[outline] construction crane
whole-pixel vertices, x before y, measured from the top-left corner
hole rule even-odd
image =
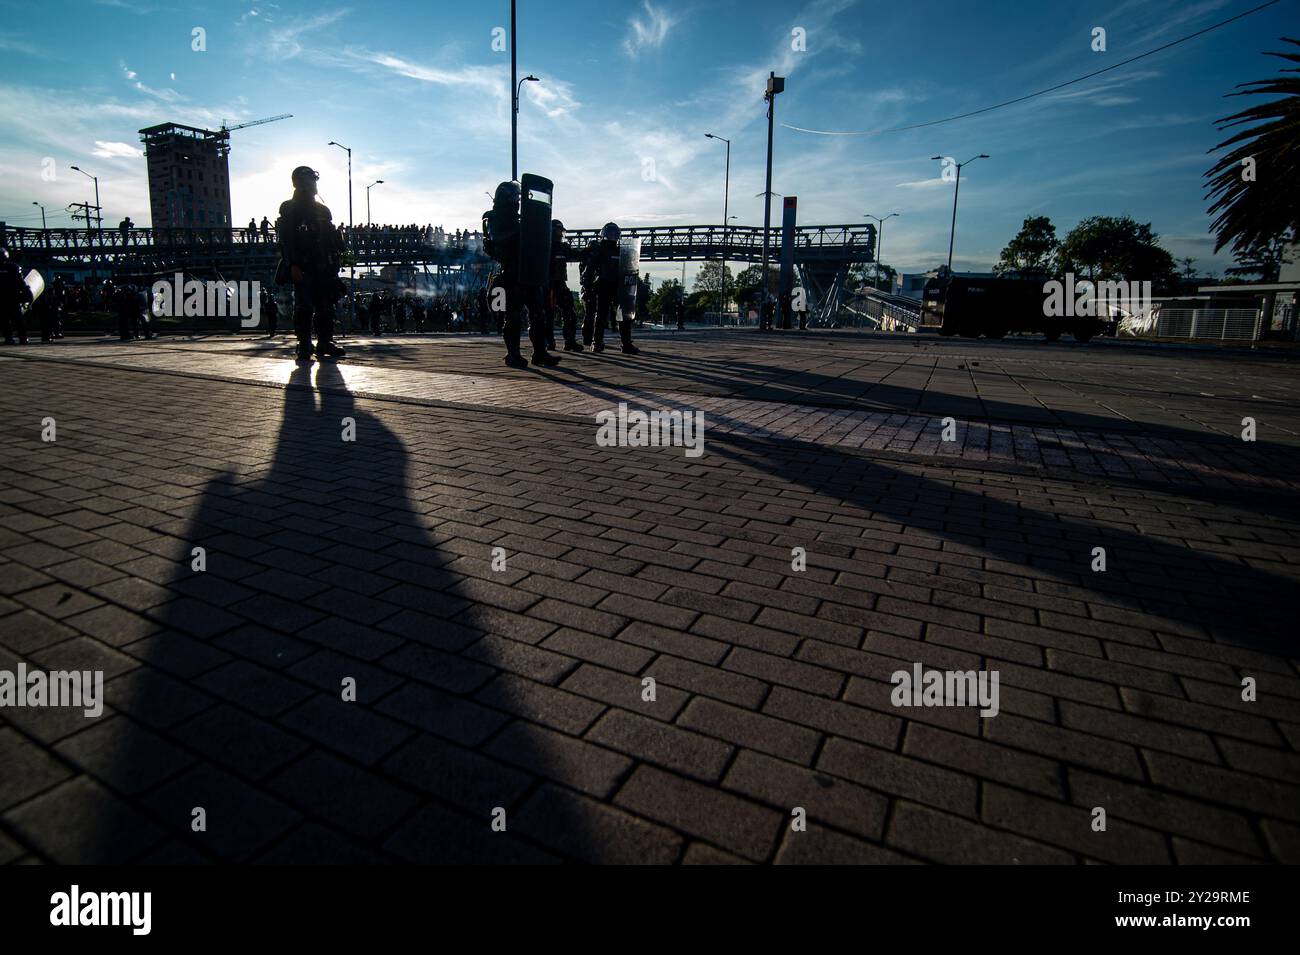
[[[221,127],[221,131],[228,132],[248,127],[257,126],[289,118],[292,118],[292,114],[282,114],[274,116],[242,123],[232,126],[228,126],[223,122]]]
[[[211,136],[218,144],[218,148],[223,156],[228,155],[230,147],[229,140],[229,133],[235,130],[261,125],[293,117],[292,114],[281,114],[274,116],[237,124],[233,126],[227,126],[224,121],[218,131],[214,131]]]

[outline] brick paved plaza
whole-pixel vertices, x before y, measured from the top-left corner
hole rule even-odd
[[[1300,861],[1300,680],[1295,649],[1300,548],[1300,377],[1291,355],[1094,343],[1084,346],[831,333],[763,337],[744,331],[645,335],[641,356],[576,354],[548,372],[506,370],[495,337],[354,339],[340,364],[294,365],[285,340],[70,341],[0,353],[0,670],[103,670],[106,701],[98,718],[72,708],[0,708],[0,862],[752,862],[1179,863]],[[599,447],[594,414],[618,406],[703,410],[705,449]],[[996,716],[969,706],[894,706],[891,673],[923,669],[996,671],[1001,689]],[[1240,439],[1244,417],[1256,419],[1257,441]]]

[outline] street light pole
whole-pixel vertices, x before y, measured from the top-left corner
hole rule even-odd
[[[776,95],[783,92],[785,80],[775,75],[774,71],[770,71],[765,97],[768,104],[767,116],[768,122],[764,224],[760,280],[762,289],[760,320],[760,329],[765,328],[769,295],[768,269],[770,238],[770,208],[772,169],[774,112]]]
[[[888,215],[882,218],[866,213],[863,217],[875,220],[878,224],[878,229],[876,245],[875,266],[875,275],[876,285],[878,286],[880,275],[880,265],[882,261],[883,251],[883,223],[889,219],[900,215],[896,212]]]
[[[376,180],[376,181],[366,186],[367,218],[367,223],[368,227],[372,227],[370,199],[370,190],[374,185],[383,184],[385,180]]]
[[[35,200],[31,203],[40,207],[42,218],[42,244],[45,248],[49,249],[49,240],[47,223],[46,218],[46,211],[45,207]]]
[[[954,199],[950,237],[950,246],[947,265],[950,275],[952,271],[952,262],[955,239],[955,226],[957,210],[957,202],[959,193],[961,172],[963,167],[979,159],[990,158],[987,154],[980,154],[962,163],[956,165],[957,173],[954,194]],[[943,156],[934,156],[933,160],[942,160]]]
[[[73,164],[70,168],[81,173],[94,181],[96,224],[96,231],[95,235],[96,241],[101,249],[101,258],[102,254],[103,239],[102,236],[102,210],[100,204],[100,200],[98,184],[98,177],[91,174]],[[87,212],[87,224],[89,232],[89,212]]]
[[[512,180],[518,180],[517,157],[517,119],[519,111],[520,98],[520,91],[524,82],[539,82],[539,78],[531,74],[519,80],[515,85],[512,106]]]
[[[511,85],[515,93],[512,105],[512,181],[518,181],[517,156],[518,88],[517,80],[516,9],[517,5],[516,0],[511,0],[510,11],[511,76]]]
[[[351,148],[331,140],[327,145],[337,146],[347,152],[348,172],[349,209],[348,244],[350,256],[349,269],[350,273],[349,294],[349,313],[346,333],[350,334],[355,315],[355,242],[353,228],[352,152]]]
[[[726,280],[727,272],[727,242],[729,227],[729,159],[731,140],[706,132],[706,137],[723,141],[726,145],[726,161],[724,177],[724,209],[723,232],[723,254],[721,280],[721,306],[719,316],[719,328],[723,323],[723,317],[726,310],[727,294]]]

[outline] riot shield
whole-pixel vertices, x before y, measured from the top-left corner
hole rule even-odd
[[[24,280],[31,293],[32,301],[33,305],[45,290],[45,283],[43,278],[39,272],[33,269],[27,273]]]
[[[620,259],[619,305],[622,320],[631,321],[636,319],[640,249],[641,239],[636,237],[621,238],[619,247]]]
[[[551,260],[552,182],[544,177],[525,173],[521,178],[519,282],[524,286],[545,287],[548,283]]]

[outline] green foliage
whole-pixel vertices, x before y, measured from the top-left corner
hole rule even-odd
[[[730,267],[726,267],[719,261],[706,261],[696,275],[694,286],[695,291],[709,294],[712,307],[716,309],[720,308],[725,282],[725,289],[728,298],[733,298],[737,279],[733,277]]]
[[[658,321],[662,322],[676,318],[672,310],[677,301],[686,299],[685,291],[680,281],[676,279],[665,280],[650,298],[649,307],[650,314]]]
[[[1002,250],[999,261],[994,265],[994,271],[1000,275],[1009,276],[1040,277],[1054,274],[1057,250],[1060,246],[1055,227],[1047,216],[1029,216],[1024,219],[1021,230]]]
[[[1215,147],[1214,151],[1231,147],[1205,175],[1209,182],[1206,200],[1213,200],[1208,213],[1217,217],[1210,228],[1217,236],[1215,252],[1230,244],[1236,253],[1254,257],[1275,239],[1289,237],[1294,240],[1300,230],[1300,189],[1295,188],[1300,174],[1300,75],[1281,75],[1273,79],[1239,84],[1232,96],[1268,95],[1282,97],[1258,104],[1216,122],[1221,132],[1251,124]],[[1300,51],[1266,53],[1294,64],[1300,63]],[[1300,67],[1282,69],[1281,74],[1300,74]],[[1282,41],[1300,47],[1300,40],[1283,37]]]
[[[1150,224],[1139,224],[1129,216],[1093,216],[1082,220],[1062,241],[1057,252],[1057,266],[1060,272],[1098,280],[1115,280],[1152,281],[1156,289],[1176,284],[1177,270],[1172,255],[1160,246]]]

